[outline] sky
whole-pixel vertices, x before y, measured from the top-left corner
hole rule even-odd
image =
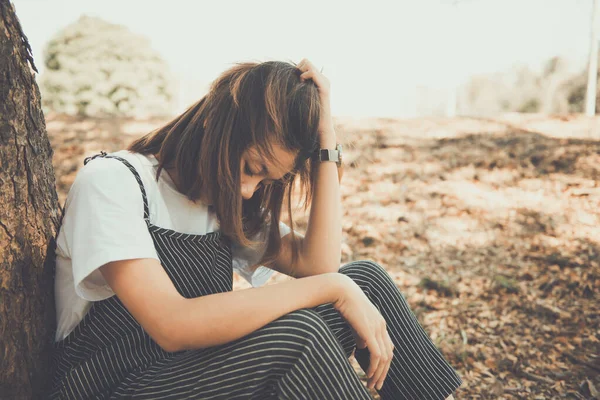
[[[424,88],[443,91],[463,83],[473,74],[501,71],[516,65],[528,65],[537,71],[549,57],[560,55],[571,60],[573,71],[582,69],[589,54],[592,0],[399,0],[343,1],[305,0],[301,2],[284,0],[220,1],[171,0],[167,1],[117,0],[12,0],[25,33],[31,44],[38,69],[43,73],[43,48],[47,41],[62,28],[74,22],[83,14],[124,25],[134,32],[148,37],[152,45],[166,60],[180,83],[179,109],[183,109],[201,97],[212,80],[236,62],[278,60],[298,62],[305,57],[322,70],[331,82],[332,114],[340,116],[410,117],[415,115],[420,91]]]

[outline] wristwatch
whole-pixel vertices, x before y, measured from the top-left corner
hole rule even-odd
[[[320,149],[316,150],[316,157],[320,162],[327,161],[332,161],[336,162],[337,166],[340,167],[342,162],[342,145],[338,143],[334,149]]]

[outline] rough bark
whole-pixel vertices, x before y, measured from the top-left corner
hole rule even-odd
[[[47,388],[50,364],[50,347],[55,326],[53,286],[55,238],[59,224],[59,206],[55,186],[55,176],[51,161],[53,153],[47,134],[44,116],[41,109],[40,94],[34,75],[35,67],[27,39],[23,33],[13,5],[7,0],[0,0],[0,399],[37,399],[43,397],[43,391]]]

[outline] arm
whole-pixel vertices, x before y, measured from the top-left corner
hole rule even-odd
[[[331,162],[318,163],[317,176],[307,228],[305,235],[299,242],[300,253],[296,264],[292,265],[291,254],[291,239],[286,235],[282,240],[282,248],[275,262],[273,269],[291,276],[302,277],[324,273],[338,271],[341,260],[341,214],[340,186],[341,176],[335,163]],[[328,79],[318,71],[310,61],[303,59],[297,66],[303,72],[299,78],[306,80],[311,79],[319,90],[320,102],[320,117],[318,129],[320,148],[335,148],[337,140],[331,115],[330,96],[330,85]]]
[[[341,206],[339,185],[343,174],[343,169],[332,162],[323,162],[319,167],[317,186],[311,207],[307,230],[305,235],[295,231],[296,239],[300,252],[297,264],[292,264],[292,235],[288,234],[282,237],[281,249],[273,267],[277,271],[296,278],[305,277],[322,273],[338,271],[341,260]],[[335,143],[328,148],[335,147]],[[329,145],[323,144],[323,148]]]
[[[305,276],[329,272],[338,272],[341,260],[341,197],[337,164],[333,162],[320,162],[318,166],[317,179],[307,227],[302,246],[303,252],[300,258],[303,262],[298,268],[301,276]],[[335,132],[332,127],[325,131],[321,131],[320,147],[325,148],[335,148],[337,139]]]
[[[130,312],[148,333],[164,350],[172,352],[182,350],[209,347],[229,342],[251,333],[277,318],[297,309],[314,307],[321,304],[335,302],[342,290],[345,275],[334,273],[288,281],[280,284],[216,294],[190,299],[182,297],[176,289],[158,260],[152,259],[133,259],[110,262],[100,267],[100,271],[109,285]]]

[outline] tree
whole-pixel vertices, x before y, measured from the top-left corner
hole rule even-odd
[[[41,109],[40,94],[33,71],[37,72],[27,38],[23,33],[13,5],[9,0],[0,0],[0,339],[0,399],[39,399],[47,385],[55,318],[53,288],[55,237],[61,221],[53,167],[51,162],[53,153],[46,131],[45,119]]]
[[[66,114],[101,117],[106,116],[130,116],[139,117],[171,115],[174,103],[174,92],[173,79],[166,62],[158,52],[152,48],[150,39],[134,33],[124,26],[110,23],[96,17],[84,16],[62,29],[52,37],[45,47],[44,54],[46,69],[38,81],[43,95],[43,110]]]
[[[553,98],[552,112],[561,114],[566,113],[582,113],[586,112],[587,115],[594,115],[595,110],[600,108],[600,96],[598,93],[599,88],[596,84],[596,96],[589,95],[590,83],[589,72],[595,70],[588,67],[587,71],[585,70],[561,82]],[[587,106],[586,102],[595,97],[595,106]],[[600,78],[600,70],[596,69],[596,80]]]
[[[600,5],[597,0],[593,0],[592,5],[591,35],[590,42],[590,47],[588,71],[588,76],[586,98],[586,107],[585,109],[586,115],[591,116],[595,115],[596,109],[598,61],[598,25],[599,21],[598,16],[599,12],[598,11]]]

